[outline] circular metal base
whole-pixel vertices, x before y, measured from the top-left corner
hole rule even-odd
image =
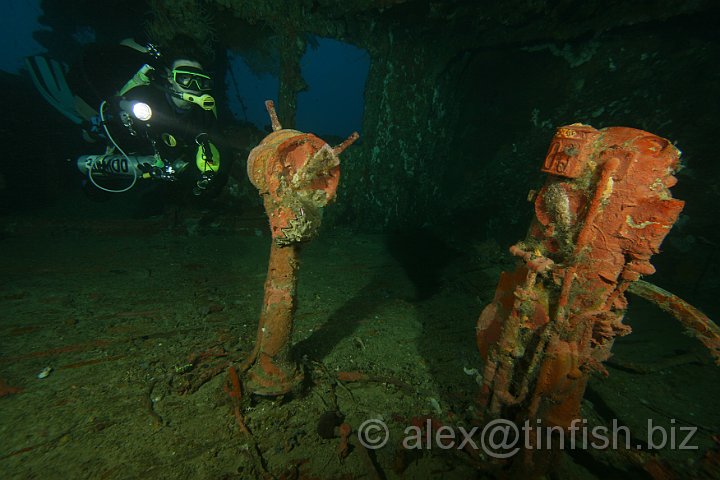
[[[279,363],[274,361],[270,356],[260,354],[256,360],[255,364],[249,369],[244,380],[244,385],[248,392],[256,395],[265,396],[279,396],[287,394],[296,389],[302,382],[304,378],[304,373],[296,364],[288,362]]]

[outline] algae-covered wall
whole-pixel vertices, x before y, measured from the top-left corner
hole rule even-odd
[[[625,2],[588,2],[576,3],[516,2],[480,6],[475,2],[366,1],[358,2],[299,1],[286,6],[272,2],[217,0],[227,28],[263,27],[269,36],[302,38],[307,34],[336,38],[369,50],[371,66],[366,88],[362,141],[343,155],[343,180],[336,205],[328,211],[328,221],[347,223],[363,229],[390,229],[410,225],[431,225],[484,230],[488,234],[521,232],[530,213],[525,200],[527,191],[541,182],[538,168],[555,127],[566,123],[587,122],[599,128],[615,125],[635,126],[675,140],[693,159],[710,153],[696,127],[700,117],[713,115],[715,106],[701,99],[717,97],[717,43],[712,25],[718,17],[712,2],[651,2],[647,5],[632,5]],[[290,78],[300,90],[303,82]]]
[[[442,201],[441,181],[451,159],[448,142],[452,135],[454,113],[447,110],[447,93],[441,79],[449,54],[433,44],[419,44],[406,32],[398,32],[388,29],[377,33],[385,38],[372,49],[371,65],[365,96],[366,100],[363,127],[365,134],[360,146],[346,153],[343,168],[344,182],[333,218],[366,227],[383,227],[432,222]]]
[[[282,80],[276,105],[284,127],[294,126],[295,96],[306,87],[298,64],[311,36],[333,38],[367,50],[372,60],[366,85],[362,139],[343,155],[343,176],[336,204],[327,210],[327,225],[341,223],[365,230],[391,230],[407,226],[439,227],[494,238],[505,235],[509,242],[523,235],[531,212],[526,200],[527,191],[543,182],[538,169],[555,126],[582,121],[599,128],[616,125],[643,128],[677,142],[689,165],[674,192],[688,201],[684,230],[668,240],[689,251],[700,230],[708,242],[720,244],[713,219],[704,206],[720,201],[711,128],[719,113],[720,42],[716,27],[720,18],[720,8],[711,0],[630,2],[590,0],[583,2],[522,1],[503,2],[392,0],[271,2],[266,0],[175,0],[126,2],[44,1],[45,23],[53,29],[39,33],[54,55],[67,56],[78,49],[70,48],[79,28],[93,27],[99,42],[146,34],[165,41],[177,33],[195,36],[200,50],[214,52],[216,77],[222,82],[228,49],[255,57],[252,67],[275,72]],[[249,188],[232,188],[238,202],[258,205],[254,190]],[[221,110],[222,119],[230,128],[233,118]],[[234,171],[242,177],[242,154]],[[260,138],[264,131],[243,138]],[[219,104],[226,104],[219,90]]]

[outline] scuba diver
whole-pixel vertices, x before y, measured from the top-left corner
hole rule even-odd
[[[47,101],[69,119],[80,126],[85,140],[105,146],[103,152],[79,156],[76,167],[86,176],[86,187],[113,193],[127,192],[140,181],[177,185],[197,196],[216,195],[227,179],[227,165],[220,166],[221,157],[213,127],[217,118],[215,101],[212,95],[212,79],[199,61],[179,52],[167,58],[152,44],[143,46],[128,38],[116,46],[91,47],[83,56],[79,64],[68,70],[57,61],[38,56],[26,60],[34,84]],[[72,92],[83,92],[82,97]]]

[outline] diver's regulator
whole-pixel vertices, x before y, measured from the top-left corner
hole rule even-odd
[[[171,91],[170,94],[187,102],[193,103],[199,106],[204,110],[209,111],[213,111],[215,108],[215,98],[208,94],[196,95],[190,93],[184,92],[177,92]]]

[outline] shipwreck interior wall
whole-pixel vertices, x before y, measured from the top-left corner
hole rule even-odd
[[[716,289],[706,272],[718,247],[717,218],[707,206],[720,201],[719,170],[707,128],[720,106],[712,100],[720,97],[720,70],[714,61],[720,53],[720,38],[716,30],[720,9],[706,2],[685,3],[655,2],[654,9],[622,3],[611,5],[591,2],[563,6],[521,2],[480,8],[469,2],[398,2],[394,5],[332,7],[316,1],[313,8],[298,8],[287,17],[312,33],[346,41],[370,52],[371,64],[365,94],[363,139],[344,156],[343,181],[335,208],[328,210],[328,223],[348,224],[362,230],[410,231],[407,241],[432,231],[447,237],[494,239],[504,246],[523,236],[532,211],[525,199],[529,190],[542,184],[539,166],[556,126],[580,121],[597,127],[628,126],[644,129],[677,142],[686,162],[674,194],[688,202],[683,217],[665,243],[666,254],[656,260],[668,287],[700,304],[712,315],[715,308],[710,293]],[[280,13],[258,7],[261,2],[244,2],[230,7],[236,16],[283,34],[274,21]]]
[[[323,0],[290,2],[177,0],[162,2],[103,2],[104,16],[97,15],[99,6],[92,2],[43,1],[43,23],[52,29],[37,34],[50,53],[71,62],[90,28],[96,41],[112,42],[128,36],[142,37],[147,33],[166,38],[181,30],[194,36],[211,59],[217,79],[227,78],[227,50],[243,55],[254,72],[279,77],[276,105],[284,126],[294,126],[298,95],[307,87],[298,64],[314,36],[342,41],[368,52],[370,64],[365,88],[362,139],[343,156],[343,177],[336,204],[328,211],[325,226],[346,225],[360,230],[393,231],[408,228],[482,240],[493,239],[503,246],[523,236],[532,212],[526,198],[528,191],[541,185],[540,163],[556,126],[580,121],[597,127],[628,126],[644,129],[677,142],[686,163],[674,195],[688,202],[682,218],[663,247],[669,252],[657,260],[678,284],[680,295],[704,297],[707,264],[713,262],[720,240],[714,206],[720,201],[719,172],[713,139],[713,121],[720,112],[720,39],[717,31],[720,9],[711,1],[667,2],[633,5],[622,2],[553,3],[520,1],[480,7],[473,2],[371,1],[340,3]],[[258,209],[259,201],[243,174],[247,152],[264,133],[224,110],[220,112],[235,140],[237,158],[230,192],[236,205]],[[34,178],[17,178],[1,192],[10,204],[30,188],[52,184],[60,155],[46,155],[37,144],[22,151],[44,166]],[[43,187],[42,200],[50,203],[73,183],[63,179],[63,186]],[[59,116],[46,115],[47,128],[57,135],[70,129]],[[28,101],[34,119],[45,107],[37,97]],[[71,154],[81,148],[78,137],[63,136]],[[16,79],[3,77],[4,90],[22,88]],[[6,179],[13,177],[12,167],[5,164],[2,173]],[[682,267],[669,259],[683,257]]]
[[[551,277],[521,268],[501,282],[502,299],[493,301],[499,276],[521,262],[508,248],[525,237],[535,212],[529,194],[547,181],[540,168],[558,126],[580,122],[596,127],[636,127],[673,141],[684,154],[673,196],[687,204],[652,262],[658,272],[646,279],[682,297],[716,321],[720,316],[720,222],[720,173],[714,128],[720,113],[720,3],[715,0],[583,0],[513,0],[499,3],[470,0],[105,0],[27,0],[43,7],[36,39],[51,57],[71,66],[92,43],[112,45],[127,37],[164,46],[180,34],[189,36],[215,81],[222,142],[232,153],[229,183],[217,197],[199,199],[148,180],[122,195],[90,189],[72,160],[105,149],[103,142],[87,144],[77,127],[48,105],[33,87],[28,71],[0,72],[0,89],[6,114],[0,130],[5,148],[0,166],[0,238],[8,245],[6,259],[7,352],[0,382],[0,396],[31,384],[15,412],[27,431],[5,422],[14,437],[0,455],[41,470],[54,458],[71,465],[66,448],[98,457],[98,438],[119,440],[127,457],[151,444],[157,448],[126,469],[113,467],[126,457],[114,457],[104,476],[131,475],[134,467],[176,476],[175,462],[236,470],[237,478],[253,478],[249,457],[267,455],[269,470],[294,455],[319,465],[332,456],[338,468],[363,461],[359,447],[349,458],[324,436],[316,452],[316,428],[349,409],[382,417],[404,427],[424,413],[459,424],[480,419],[478,396],[488,372],[510,355],[517,370],[504,369],[500,395],[521,397],[520,377],[558,379],[536,382],[538,396],[554,394],[543,385],[585,376],[574,356],[573,345],[625,332],[602,307],[622,308],[623,291],[603,305],[577,302],[576,318],[599,325],[598,331],[566,338],[530,337],[548,319],[565,329],[566,306],[555,307],[592,283],[577,283],[576,260],[601,289],[616,280],[594,262],[609,253],[607,237],[628,238],[624,232],[596,225],[572,231],[564,220],[579,210],[559,209],[548,214],[565,250],[575,245],[566,233],[597,240],[591,262],[581,248],[555,256]],[[720,396],[717,370],[696,338],[682,336],[679,323],[628,289],[627,323],[635,332],[614,344],[610,381],[591,378],[582,416],[608,423],[616,417],[639,433],[649,413],[705,428],[698,452],[668,452],[681,470],[709,448],[720,420],[712,404]],[[361,138],[342,153],[338,193],[323,214],[320,238],[268,261],[269,227],[258,185],[271,183],[257,165],[255,186],[248,178],[248,154],[272,129],[264,102],[273,99],[282,125],[312,133],[336,146],[357,128]],[[273,339],[262,323],[256,327],[267,264],[285,278],[266,281],[269,300],[283,281],[282,338],[282,363],[302,362],[312,393],[271,403],[243,396],[227,367],[252,354],[254,337]],[[479,339],[483,308],[520,299],[496,364],[481,353],[494,339]],[[574,464],[608,477],[646,478],[625,469],[626,460],[601,462],[585,451],[572,458]],[[426,473],[430,452],[390,457],[390,447],[368,462]],[[237,452],[237,428],[244,429],[242,414],[264,444]],[[519,255],[542,271],[546,253],[531,240]],[[45,427],[75,419],[86,435],[71,435]],[[575,207],[592,194],[581,185],[567,182]],[[320,224],[304,209],[294,237]],[[366,393],[343,388],[355,378],[374,385]],[[37,372],[46,365],[59,367],[52,379],[41,384]],[[596,189],[594,205],[606,213],[607,189]],[[620,226],[648,227],[622,210]],[[25,405],[49,415],[28,424]],[[295,219],[270,208],[270,225]],[[290,195],[273,205],[305,205]],[[627,263],[634,258],[626,248],[613,257]],[[525,347],[511,338],[517,332],[527,332]],[[655,171],[643,177],[655,193]],[[705,463],[718,466],[718,447]],[[297,381],[293,368],[287,368],[288,385]],[[48,437],[36,442],[26,431]]]

